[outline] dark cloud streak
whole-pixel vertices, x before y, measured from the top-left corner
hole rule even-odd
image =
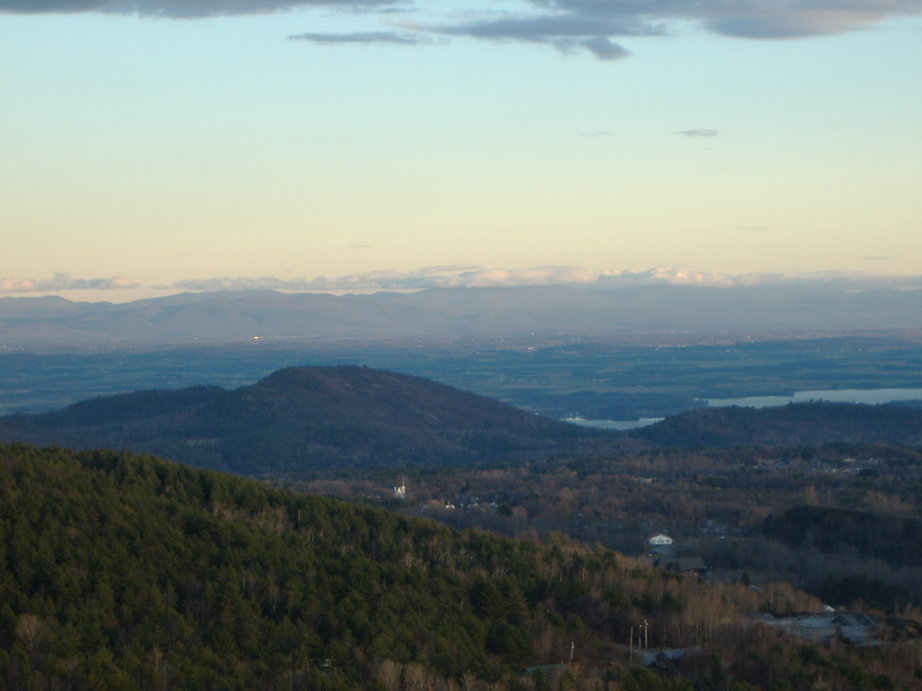
[[[617,43],[613,43],[607,38],[603,36],[596,36],[596,37],[585,39],[579,44],[587,49],[598,59],[608,61],[622,59],[628,57],[629,52]]]
[[[438,35],[546,45],[565,52],[582,49],[602,60],[619,60],[630,53],[615,40],[630,37],[667,36],[675,23],[696,25],[711,33],[738,38],[771,40],[800,38],[852,32],[886,19],[922,15],[922,0],[799,0],[793,3],[776,0],[527,0],[533,10],[523,13],[503,12],[501,1],[490,13],[467,13],[465,21],[437,21],[439,6],[431,0],[418,0],[412,7],[420,13],[429,12],[433,18],[413,25],[408,32],[372,31],[337,34],[314,31],[289,37],[316,43],[417,45],[431,42],[426,36]],[[25,14],[93,12],[171,18],[202,18],[231,15],[263,14],[301,8],[333,8],[356,12],[381,12],[406,11],[406,0],[138,0],[0,0],[0,12]]]
[[[631,19],[607,18],[570,14],[568,15],[542,15],[526,17],[507,17],[457,25],[444,25],[435,29],[443,33],[489,39],[510,39],[528,41],[542,41],[553,38],[595,36],[659,36],[665,33],[665,27]]]
[[[236,15],[252,15],[283,11],[299,7],[336,7],[361,9],[395,4],[395,0],[141,0],[137,2],[126,2],[118,0],[0,0],[0,13],[44,14],[102,13],[179,19],[190,18],[203,18]]]
[[[610,39],[628,37],[667,36],[670,22],[692,22],[713,33],[745,39],[788,39],[850,32],[890,17],[922,15],[922,2],[917,0],[802,0],[794,4],[768,0],[530,0],[536,9],[533,14],[504,16],[486,15],[481,20],[431,27],[433,31],[472,38],[547,44],[567,52],[578,46],[584,48],[601,60],[612,60],[626,57],[628,52]]]
[[[390,32],[355,32],[346,34],[312,33],[306,33],[289,36],[289,40],[303,40],[323,44],[383,44],[414,45],[432,43],[429,39],[422,36]]]

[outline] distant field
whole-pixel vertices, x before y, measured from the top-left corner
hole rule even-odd
[[[671,415],[700,405],[699,399],[791,394],[804,389],[922,388],[922,346],[890,340],[853,337],[779,341],[734,344],[653,347],[589,341],[547,344],[412,342],[371,342],[301,343],[177,349],[146,352],[125,350],[77,354],[39,354],[16,353],[0,355],[0,412],[52,410],[89,397],[133,390],[179,388],[195,384],[211,384],[231,388],[250,383],[281,367],[293,365],[363,364],[425,377],[507,402],[528,410],[558,418],[573,415],[597,419],[627,419]]]

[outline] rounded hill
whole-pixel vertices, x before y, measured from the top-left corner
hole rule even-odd
[[[55,413],[9,416],[0,421],[0,439],[79,447],[111,447],[160,455],[177,461],[244,474],[308,471],[343,466],[459,465],[532,459],[552,455],[586,453],[596,450],[611,450],[617,437],[537,416],[497,401],[417,377],[359,366],[296,367],[280,370],[254,384],[231,391],[212,387],[169,391],[136,392],[81,402]]]

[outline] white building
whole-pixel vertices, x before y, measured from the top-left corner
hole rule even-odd
[[[647,541],[650,546],[669,546],[673,545],[673,539],[667,535],[663,533],[656,533],[650,536],[649,536]]]

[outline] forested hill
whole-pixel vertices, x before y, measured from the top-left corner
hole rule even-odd
[[[458,465],[486,462],[503,462],[614,449],[618,436],[589,430],[531,414],[497,401],[420,378],[364,367],[288,367],[254,384],[231,391],[209,386],[172,391],[146,391],[87,400],[53,413],[8,416],[0,419],[0,440],[84,448],[115,448],[155,454],[169,459],[242,474],[300,471],[346,466]]]
[[[922,407],[815,402],[760,409],[733,407],[696,409],[626,433],[596,431],[538,416],[491,399],[416,377],[366,367],[342,366],[338,367],[298,367],[281,370],[252,385],[233,390],[211,387],[137,392],[86,400],[52,413],[10,415],[0,419],[0,441],[83,448],[113,448],[153,454],[184,463],[242,474],[301,472],[347,467],[458,466],[537,460],[553,456],[610,455],[622,450],[649,447],[816,446],[835,442],[922,445]]]
[[[409,664],[428,689],[427,678],[465,676],[498,679],[511,659],[526,664],[536,660],[529,628],[533,622],[553,638],[567,636],[562,609],[551,601],[574,588],[588,592],[565,574],[573,557],[562,552],[538,566],[538,548],[480,534],[461,535],[432,522],[407,520],[379,509],[283,492],[253,481],[157,460],[102,451],[76,453],[14,445],[0,448],[0,685],[5,688],[160,689],[377,688],[374,679],[403,674]],[[599,576],[618,570],[613,553],[595,556],[590,568]]]
[[[651,647],[701,647],[708,663],[673,669],[701,688],[760,688],[769,679],[788,688],[810,688],[819,674],[830,688],[859,688],[851,682],[886,676],[887,688],[911,684],[912,665],[839,650],[835,662],[814,647],[804,656],[802,643],[753,624],[755,612],[817,609],[820,603],[783,585],[764,585],[762,591],[672,575],[599,548],[584,547],[559,537],[546,544],[513,541],[478,532],[458,533],[432,522],[406,519],[380,509],[280,491],[251,480],[132,455],[103,451],[41,450],[19,444],[0,447],[0,687],[14,689],[291,689],[344,690],[550,688],[545,680],[523,674],[525,666],[574,661],[554,688],[596,688],[613,681],[622,689],[684,689],[693,687],[630,666],[617,652],[643,624]]]
[[[808,402],[759,409],[738,407],[704,408],[680,414],[645,428],[631,431],[631,436],[662,446],[705,447],[757,446],[816,446],[835,442],[858,443],[882,443],[912,446],[922,445],[922,409],[907,406],[854,404],[822,402]]]

